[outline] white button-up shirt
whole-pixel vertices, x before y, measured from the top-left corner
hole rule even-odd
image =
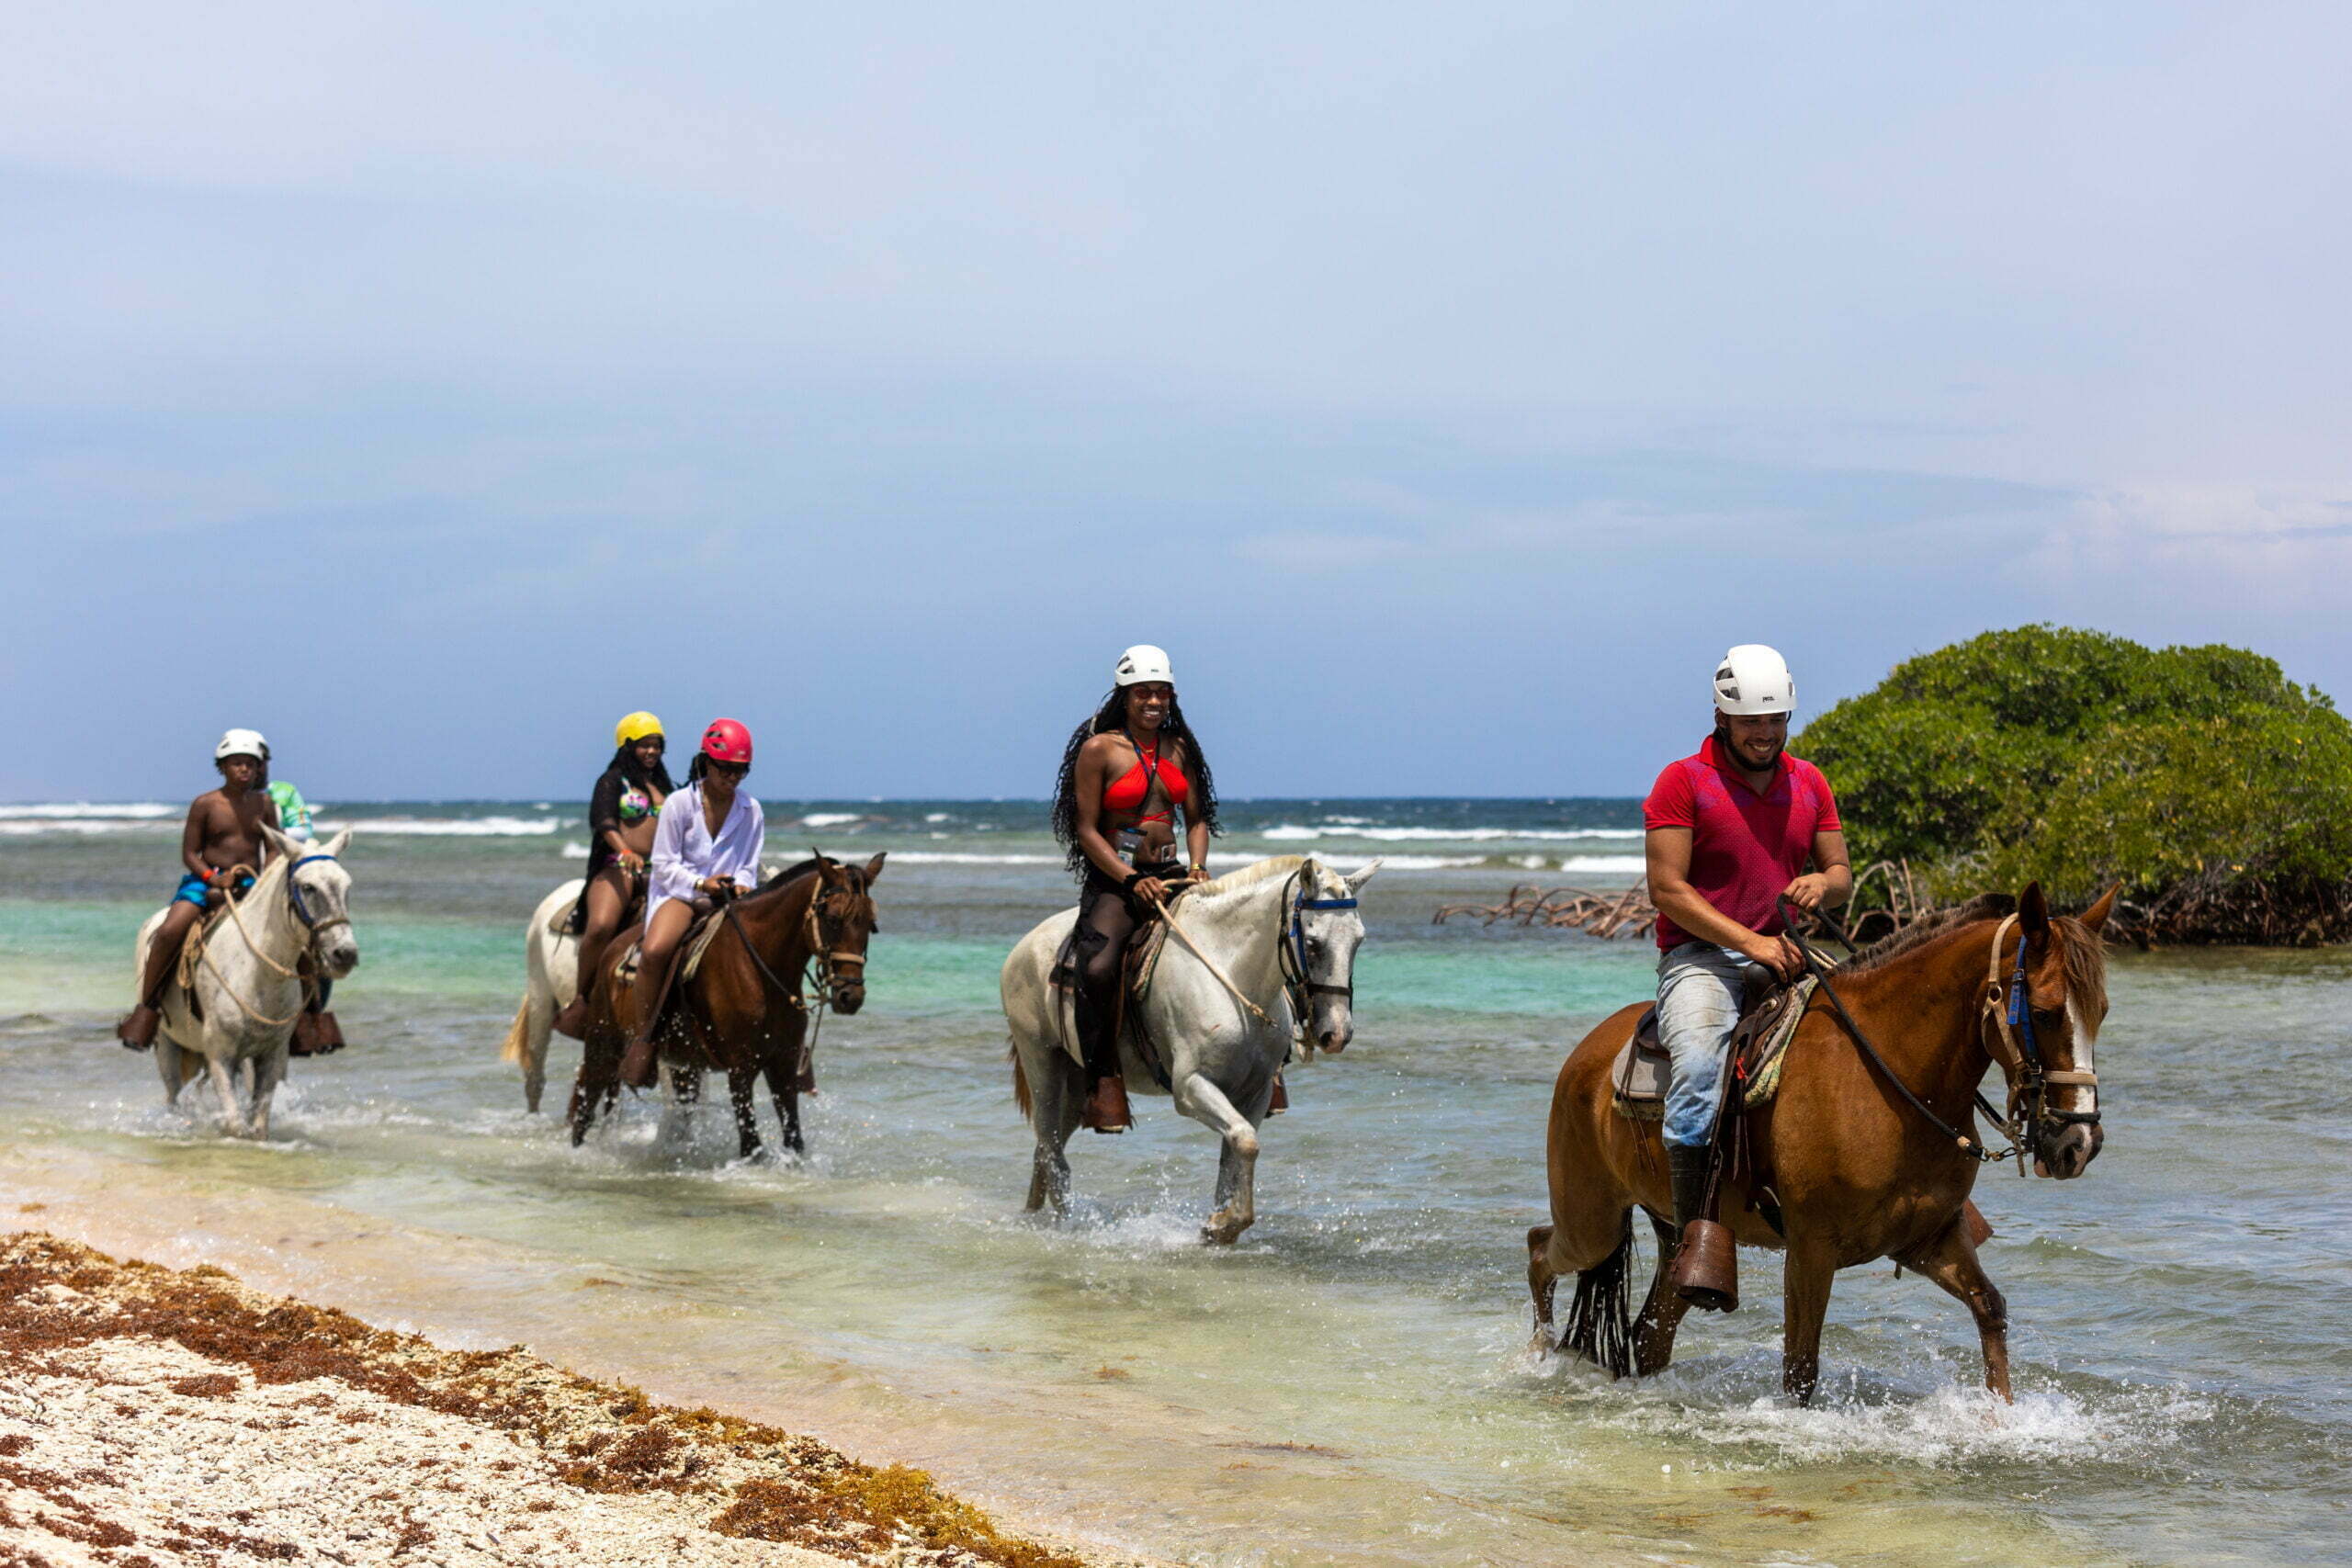
[[[696,882],[707,878],[731,878],[745,893],[756,889],[760,879],[765,825],[760,803],[740,788],[716,838],[708,832],[699,784],[674,791],[662,805],[650,862],[647,922],[666,902],[695,897]]]

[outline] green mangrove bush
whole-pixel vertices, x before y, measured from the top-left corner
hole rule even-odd
[[[2352,937],[2352,728],[2324,694],[2287,680],[2273,660],[2226,646],[2151,648],[2100,633],[2041,625],[1993,632],[1904,661],[1873,691],[1838,704],[1808,724],[1791,748],[1822,767],[1838,793],[1857,863],[1903,859],[1936,897],[1955,899],[1985,887],[2014,889],[2037,878],[2064,908],[2120,883],[2125,931],[2143,941],[2304,943]]]

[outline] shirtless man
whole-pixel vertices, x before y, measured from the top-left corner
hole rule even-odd
[[[224,784],[192,802],[184,829],[180,855],[187,870],[151,945],[138,1004],[119,1025],[118,1038],[128,1049],[150,1049],[159,1029],[163,992],[170,980],[187,934],[206,910],[230,894],[228,873],[241,865],[258,872],[267,850],[264,826],[277,826],[278,807],[260,783],[264,775],[267,744],[255,730],[231,728],[217,745],[214,756]]]

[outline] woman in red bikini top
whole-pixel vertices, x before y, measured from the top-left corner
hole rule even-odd
[[[1148,907],[1188,881],[1204,879],[1208,841],[1216,829],[1216,795],[1207,761],[1177,702],[1168,656],[1157,647],[1139,645],[1123,654],[1114,670],[1114,688],[1095,714],[1072,733],[1058,778],[1052,821],[1072,871],[1082,874],[1080,912],[1073,938],[1078,1032],[1092,1085],[1085,1121],[1099,1131],[1120,1131],[1128,1121],[1116,1055],[1116,993],[1125,947]],[[1186,856],[1176,858],[1178,816],[1182,816]]]

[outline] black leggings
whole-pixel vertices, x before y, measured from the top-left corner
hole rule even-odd
[[[1124,953],[1143,916],[1123,887],[1089,863],[1083,883],[1075,931],[1073,962],[1076,972],[1075,1024],[1091,1086],[1120,1071],[1116,1034]],[[1182,867],[1170,863],[1137,868],[1156,876],[1182,876]]]

